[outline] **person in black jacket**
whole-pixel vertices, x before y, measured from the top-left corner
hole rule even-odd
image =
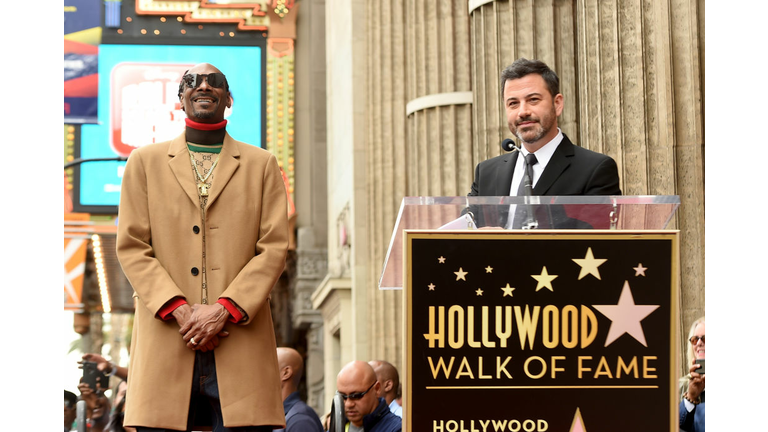
[[[559,90],[559,79],[554,71],[541,61],[520,58],[503,70],[500,77],[501,95],[509,130],[517,138],[519,149],[481,162],[476,167],[474,177],[469,196],[525,196],[524,179],[527,170],[531,188],[530,195],[541,196],[622,195],[617,164],[611,157],[581,147],[573,143],[558,127],[558,119],[564,108],[564,97]],[[498,220],[484,220],[483,224],[514,228],[519,228],[516,221],[502,213]],[[555,220],[551,228],[578,228],[573,226],[557,226],[563,223]],[[585,216],[586,222],[590,222],[591,217]]]
[[[344,401],[344,411],[350,423],[349,432],[398,432],[402,430],[402,419],[391,412],[384,398],[380,398],[376,396],[381,386],[372,367],[368,363],[361,361],[352,361],[343,367],[337,377],[337,393]]]

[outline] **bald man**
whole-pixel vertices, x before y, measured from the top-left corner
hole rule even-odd
[[[284,347],[278,347],[277,352],[279,371],[281,382],[281,392],[286,422],[286,428],[275,431],[277,432],[281,431],[292,432],[323,432],[324,429],[316,412],[300,399],[297,389],[302,377],[304,367],[304,363],[302,357],[295,349]]]
[[[397,401],[399,381],[399,375],[397,369],[389,362],[382,360],[373,360],[368,362],[373,368],[380,386],[378,397],[383,397],[388,405],[391,412],[402,418],[402,407]]]
[[[344,399],[344,408],[346,416],[350,423],[348,432],[399,432],[402,428],[402,419],[391,412],[384,398],[377,397],[381,386],[376,377],[375,371],[368,363],[361,361],[352,361],[343,367],[337,377],[337,394]]]

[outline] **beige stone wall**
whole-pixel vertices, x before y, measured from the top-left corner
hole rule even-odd
[[[368,102],[368,148],[369,196],[373,198],[369,210],[369,238],[370,252],[369,285],[372,291],[369,309],[371,320],[371,336],[370,359],[385,359],[402,370],[402,314],[403,304],[401,291],[380,291],[376,289],[399,207],[404,196],[466,195],[471,184],[473,168],[469,163],[472,153],[472,117],[471,104],[464,102],[422,108],[408,115],[405,106],[413,100],[423,97],[471,91],[470,44],[468,13],[465,1],[447,0],[433,2],[372,0],[368,4],[369,97]]]

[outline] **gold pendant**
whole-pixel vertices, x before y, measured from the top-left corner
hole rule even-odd
[[[206,183],[199,182],[197,185],[199,192],[200,196],[205,197],[207,197],[209,193],[208,194],[209,185],[205,184]]]

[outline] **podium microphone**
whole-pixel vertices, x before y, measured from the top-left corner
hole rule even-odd
[[[520,151],[519,150],[519,149],[515,144],[513,140],[509,138],[505,139],[501,142],[501,147],[503,151],[510,152],[516,150]]]
[[[528,161],[523,157],[523,165],[524,169],[523,174],[523,185],[525,193],[525,196],[532,196],[532,179],[529,174]],[[522,157],[522,153],[520,147],[516,146],[514,141],[509,138],[505,138],[501,143],[501,149],[507,152],[517,151]]]

